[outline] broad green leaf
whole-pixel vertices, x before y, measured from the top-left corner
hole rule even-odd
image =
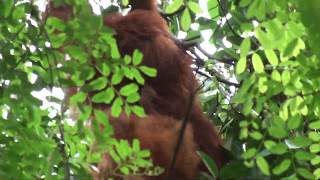
[[[137,66],[137,65],[141,64],[141,63],[143,59],[143,54],[138,50],[134,50],[132,58],[133,62],[133,65]]]
[[[104,77],[100,77],[96,79],[89,83],[90,90],[101,90],[106,87],[107,83],[107,79]]]
[[[150,77],[156,77],[157,73],[157,70],[155,68],[151,68],[146,66],[140,66],[139,69],[146,75]]]
[[[320,141],[320,134],[316,132],[312,131],[308,133],[308,137],[312,140],[316,142]]]
[[[280,175],[281,174],[287,170],[288,170],[291,164],[291,160],[290,159],[287,159],[283,160],[280,164],[276,166],[272,169],[272,173],[276,175]]]
[[[249,38],[247,38],[243,40],[240,46],[240,58],[245,58],[250,50],[251,46],[251,42]]]
[[[206,166],[210,173],[213,177],[217,177],[218,173],[218,169],[216,164],[214,160],[209,156],[206,154],[200,151],[197,152],[198,154],[199,155]]]
[[[81,92],[78,92],[71,97],[70,100],[70,104],[72,105],[76,105],[78,103],[82,103],[86,100],[87,96],[87,94],[83,92],[79,91]]]
[[[191,18],[190,14],[189,9],[186,8],[183,12],[180,23],[181,23],[182,30],[184,31],[188,31],[191,25]]]
[[[208,0],[207,3],[207,9],[211,18],[213,19],[217,19],[219,16],[219,5],[217,0]]]
[[[115,85],[119,84],[122,80],[124,76],[124,74],[119,70],[119,71],[115,71],[117,72],[113,73],[111,80],[111,82],[114,86]]]
[[[242,7],[248,6],[250,4],[252,0],[241,0],[239,6]]]
[[[243,73],[245,71],[247,63],[247,59],[245,58],[240,58],[236,65],[236,73],[239,74]]]
[[[251,148],[249,149],[243,153],[242,152],[242,156],[241,154],[242,158],[247,159],[249,159],[255,156],[257,152],[257,149],[255,148]]]
[[[296,128],[300,127],[302,120],[303,119],[299,116],[293,116],[295,117],[290,117],[288,120],[288,121],[287,125],[289,129],[298,129]]]
[[[279,143],[277,144],[272,146],[271,149],[268,150],[273,154],[280,155],[286,153],[288,151],[288,147],[283,143]]]
[[[270,64],[275,65],[273,66],[277,66],[279,61],[277,57],[277,56],[273,50],[265,50],[265,53],[268,60]]]
[[[137,69],[133,68],[131,70],[133,74],[134,78],[140,85],[144,85],[145,81],[141,74]]]
[[[95,119],[99,121],[98,122],[104,125],[104,127],[111,125],[109,123],[109,122],[108,118],[105,112],[104,112],[100,110],[94,110]]]
[[[281,82],[281,77],[280,73],[276,70],[273,70],[271,76],[271,77],[274,81]]]
[[[144,110],[143,107],[136,105],[135,104],[132,108],[132,111],[139,117],[145,117],[146,115]]]
[[[309,146],[312,142],[310,139],[304,136],[299,136],[295,137],[292,141],[291,139],[291,144],[292,142],[295,146],[303,148],[304,147],[305,147]]]
[[[315,177],[308,169],[304,168],[297,168],[297,170],[298,174],[306,179],[310,179],[311,180],[315,179]]]
[[[311,160],[311,164],[315,166],[315,165],[319,165],[320,163],[320,156],[318,155],[317,155]]]
[[[122,69],[124,73],[125,77],[131,80],[133,80],[134,76],[133,73],[129,67],[125,66],[123,66]]]
[[[318,121],[314,121],[309,124],[309,128],[314,129],[320,129],[320,120],[316,120]]]
[[[122,107],[123,103],[121,98],[119,97],[117,97],[112,104],[111,109],[111,115],[114,117],[119,117],[122,110]]]
[[[301,52],[299,51],[305,49],[305,44],[303,40],[299,38],[300,39],[296,39],[289,43],[284,52],[284,57],[291,57],[293,56],[295,57]]]
[[[286,71],[283,71],[281,76],[283,85],[286,85],[290,82],[291,76],[289,71],[285,70]]]
[[[129,83],[131,84],[128,84],[124,86],[120,89],[120,94],[123,96],[129,96],[131,94],[136,93],[139,89],[138,85],[134,83]]]
[[[310,149],[310,152],[315,154],[320,152],[320,144],[312,144],[309,149]]]
[[[197,3],[190,1],[189,0],[188,5],[189,9],[196,14],[201,13],[202,13],[202,10],[198,3]]]
[[[256,160],[257,165],[263,174],[268,176],[270,175],[270,171],[268,162],[266,161],[264,157],[260,156],[258,156],[257,155]]]
[[[140,151],[140,141],[138,139],[134,139],[132,143],[132,147],[133,151],[137,152]]]
[[[263,136],[259,131],[254,131],[250,133],[250,137],[251,137],[256,140],[260,140],[264,137]]]
[[[125,55],[123,59],[124,59],[125,64],[127,65],[131,63],[131,57],[129,55]]]
[[[286,137],[288,134],[287,130],[280,127],[278,127],[272,126],[274,127],[270,127],[269,126],[268,131],[270,135],[271,136],[275,138],[281,139]]]
[[[134,103],[139,101],[140,100],[140,96],[139,93],[133,93],[128,96],[127,97],[126,102],[130,103]]]
[[[180,9],[183,4],[183,0],[174,0],[172,4],[170,4],[165,8],[165,12],[168,14],[171,14],[175,12]]]
[[[315,156],[314,154],[303,150],[298,150],[300,151],[297,151],[294,155],[297,160],[304,161],[308,161],[312,160]]]
[[[111,88],[106,89],[108,90],[102,91],[96,94],[92,97],[92,101],[96,103],[104,103],[108,104],[111,103],[111,102],[113,99],[115,95],[115,93],[113,89]]]
[[[0,2],[0,15],[4,16],[6,19],[7,15],[8,17],[10,13],[12,8],[14,7],[14,1],[12,0],[8,0]]]
[[[20,19],[25,17],[25,6],[23,5],[18,5],[20,6],[16,6],[14,9],[12,16],[14,19]]]
[[[254,70],[258,73],[263,73],[264,71],[264,66],[262,61],[259,55],[255,53],[254,53],[252,57],[252,62]]]
[[[110,75],[111,71],[109,65],[103,62],[104,63],[102,63],[98,65],[99,70],[100,74],[101,72],[103,76],[108,77]]]

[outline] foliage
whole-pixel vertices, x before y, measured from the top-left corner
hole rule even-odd
[[[197,0],[174,0],[170,2],[165,1],[160,5],[174,35],[182,31],[186,33],[184,42],[196,42],[189,50],[195,57],[196,72],[204,85],[201,95],[205,111],[218,127],[225,140],[225,146],[233,156],[233,161],[218,171],[212,160],[204,154],[199,152],[211,174],[202,178],[241,179],[320,179],[320,96],[319,25],[314,21],[320,18],[320,3],[315,0],[304,1],[290,0],[275,1],[259,0],[213,0],[203,1],[207,6],[200,5]],[[155,70],[140,64],[143,56],[138,50],[131,55],[120,57],[112,30],[103,26],[102,16],[91,16],[89,5],[84,1],[73,1],[75,17],[66,22],[53,18],[43,19],[36,5],[31,2],[7,0],[0,2],[0,155],[0,179],[62,179],[63,177],[88,178],[91,164],[100,161],[103,153],[107,150],[118,165],[113,174],[121,176],[139,174],[158,175],[162,170],[152,165],[149,151],[140,149],[139,141],[116,140],[112,136],[113,130],[105,113],[91,107],[89,102],[110,104],[112,116],[118,117],[123,109],[127,114],[134,113],[139,116],[145,116],[144,109],[135,104],[140,100],[139,86],[144,84],[143,75],[153,77],[157,75]],[[66,106],[68,105],[61,96],[57,96],[59,88],[77,87],[81,90],[71,97],[69,103],[79,109],[76,117],[77,121],[70,120]],[[120,6],[110,5],[102,12],[120,11],[127,8],[127,1],[119,1]],[[124,78],[135,80],[135,82],[116,89]],[[39,98],[37,92],[46,90],[50,90],[45,98]],[[94,118],[89,129],[86,124],[90,118]],[[98,92],[91,98],[87,95],[93,91]],[[98,147],[92,148],[97,141]],[[101,132],[101,124],[105,128]]]

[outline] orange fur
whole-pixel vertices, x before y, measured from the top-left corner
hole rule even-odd
[[[115,137],[131,140],[137,137],[141,142],[142,147],[151,150],[152,158],[156,165],[164,167],[167,173],[169,169],[182,121],[185,117],[188,110],[187,106],[190,100],[190,95],[196,91],[198,84],[190,66],[192,62],[191,57],[185,52],[178,47],[172,39],[166,23],[157,11],[155,0],[129,0],[133,10],[128,15],[114,14],[103,17],[106,26],[112,27],[115,31],[115,36],[119,48],[122,55],[131,54],[135,49],[139,49],[144,55],[143,64],[156,68],[158,73],[156,78],[151,78],[145,77],[146,82],[141,91],[141,100],[140,104],[144,107],[147,114],[146,118],[138,118],[135,116],[126,117],[123,113],[120,118],[112,119],[111,122],[115,131]],[[193,179],[199,174],[200,169],[204,169],[196,153],[197,149],[203,151],[211,156],[216,162],[219,168],[227,162],[222,145],[221,138],[203,112],[199,100],[195,98],[189,117],[190,121],[185,132],[183,140],[172,175],[173,179]],[[114,164],[109,156],[106,154],[103,161],[98,166],[100,173],[93,176],[97,179],[106,178],[111,174],[108,174],[108,169],[112,168]],[[167,175],[166,173],[159,177],[133,177],[129,179],[166,179]],[[99,104],[96,106],[105,111],[109,111],[110,105]]]

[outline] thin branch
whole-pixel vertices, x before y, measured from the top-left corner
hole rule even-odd
[[[240,86],[240,84],[233,82],[227,80],[223,78],[219,75],[215,74],[214,77],[217,81],[221,83],[225,84],[229,86],[233,86],[239,88]],[[212,78],[210,79],[214,78],[211,76],[210,76],[204,72],[200,71],[197,71],[198,74],[207,78]]]
[[[227,25],[232,33],[236,36],[242,38],[240,35],[240,34],[237,33],[232,27],[229,21],[226,16],[228,12],[228,11],[224,9],[220,1],[221,0],[217,0],[218,3],[221,10],[223,14],[223,16],[226,20]]]
[[[230,59],[225,59],[217,58],[213,56],[210,54],[199,45],[197,45],[196,48],[202,53],[206,56],[211,59],[217,60],[219,62],[231,65],[234,65],[234,60]]]

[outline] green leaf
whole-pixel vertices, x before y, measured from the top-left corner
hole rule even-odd
[[[265,50],[265,53],[268,60],[270,64],[275,65],[273,66],[277,66],[279,61],[277,57],[277,56],[273,50]]]
[[[156,77],[157,73],[157,70],[155,68],[151,68],[146,66],[140,66],[139,69],[146,75],[150,77]]]
[[[87,94],[83,92],[79,91],[81,92],[78,92],[71,97],[70,100],[70,104],[72,105],[76,105],[78,103],[82,103],[86,100],[87,96]]]
[[[288,123],[287,125],[289,129],[297,129],[299,126],[300,128],[300,126],[302,122],[302,118],[299,116],[293,116],[295,117],[291,117],[288,119]]]
[[[282,174],[284,172],[289,169],[289,168],[291,164],[291,160],[289,159],[284,159],[280,164],[274,167],[272,171],[274,173],[272,174],[278,175]]]
[[[181,26],[183,31],[188,31],[191,25],[191,18],[190,14],[189,9],[186,8],[183,12],[181,19]]]
[[[125,66],[123,66],[122,69],[124,72],[125,77],[131,80],[133,80],[134,76],[130,68]]]
[[[129,83],[131,84],[128,84],[124,86],[120,89],[120,94],[123,96],[129,96],[131,94],[136,93],[139,89],[138,85],[134,83]]]
[[[124,166],[120,168],[120,171],[125,175],[129,175],[130,172],[128,167]]]
[[[315,159],[315,155],[314,154],[303,150],[298,150],[300,151],[297,151],[294,155],[295,158],[300,161],[309,161],[313,159],[314,157]]]
[[[90,90],[100,90],[106,87],[107,83],[107,79],[104,77],[100,77],[96,79],[89,83]]]
[[[260,140],[264,137],[263,136],[259,131],[254,131],[250,133],[250,137],[251,137],[256,140]]]
[[[247,64],[247,59],[243,57],[244,58],[240,58],[236,65],[236,73],[239,74],[243,73],[245,71]]]
[[[98,66],[99,71],[103,76],[108,77],[110,75],[111,71],[109,65],[107,63],[103,62],[104,63],[100,63]]]
[[[266,161],[264,157],[260,156],[258,156],[257,155],[256,160],[257,165],[263,174],[268,176],[270,175],[270,171],[268,162]]]
[[[25,6],[23,5],[18,5],[20,6],[16,6],[14,9],[12,16],[14,19],[20,19],[25,17]]]
[[[100,123],[104,125],[106,127],[110,125],[109,122],[108,118],[105,112],[104,112],[100,110],[94,110],[95,119]]]
[[[304,136],[298,136],[294,138],[291,142],[292,143],[296,146],[298,147],[302,147],[301,148],[309,146],[312,142],[310,139]]]
[[[128,65],[131,63],[131,57],[129,55],[125,55],[123,59],[124,59],[125,64]]]
[[[133,93],[131,94],[127,97],[126,102],[130,103],[134,103],[139,101],[140,100],[140,96],[139,93]]]
[[[255,53],[254,53],[252,57],[252,61],[254,70],[258,73],[263,73],[264,71],[264,66],[262,61],[259,55]]]
[[[132,146],[133,151],[138,152],[140,151],[140,141],[137,139],[133,139]]]
[[[303,40],[299,38],[300,39],[296,39],[289,43],[284,52],[284,57],[292,57],[292,56],[296,57],[300,52],[300,50],[305,49],[305,44]]]
[[[315,177],[308,169],[302,168],[297,168],[297,172],[298,174],[306,179],[310,179],[311,180],[315,179]]]
[[[284,70],[286,71],[283,71],[281,76],[283,85],[285,85],[289,84],[291,77],[290,72],[288,70]]]
[[[269,126],[268,131],[270,135],[271,136],[275,138],[281,139],[286,137],[288,134],[288,132],[284,129],[280,127],[270,127]]]
[[[250,169],[243,165],[243,161],[232,161],[223,166],[219,173],[219,177],[224,180],[230,179],[238,179],[240,177],[245,177],[247,176]]]
[[[308,137],[312,140],[316,142],[320,141],[320,134],[316,132],[312,131],[308,133]]]
[[[257,152],[257,149],[255,148],[251,148],[249,149],[243,153],[242,152],[242,156],[241,154],[242,158],[247,159],[249,159],[255,156]]]
[[[70,45],[72,46],[68,46],[64,48],[65,50],[71,57],[76,59],[80,61],[80,63],[85,63],[87,60],[87,54],[81,47],[77,46],[76,46]]]
[[[208,0],[207,3],[207,9],[211,18],[214,20],[218,18],[219,16],[219,5],[217,0]]]
[[[281,82],[281,77],[280,73],[276,70],[273,70],[271,76],[271,77],[274,81]]]
[[[143,59],[143,55],[140,51],[136,49],[137,50],[134,50],[132,58],[133,60],[133,65],[137,66],[137,65],[141,64],[141,63]]]
[[[250,50],[251,46],[251,42],[249,38],[247,38],[243,40],[240,46],[240,56],[241,58],[245,58]]]
[[[248,6],[252,1],[253,0],[241,0],[239,6],[242,7]]]
[[[177,11],[183,4],[183,0],[174,0],[172,4],[168,5],[165,9],[165,11],[167,14],[171,14]]]
[[[117,71],[114,73],[113,74],[111,80],[112,85],[116,85],[120,83],[122,80],[124,76],[122,72],[121,73],[119,69],[118,71]]]
[[[114,117],[119,117],[121,113],[122,109],[122,107],[123,103],[121,98],[119,97],[117,97],[112,104],[111,109],[111,115]]]
[[[132,111],[139,117],[145,117],[146,115],[143,107],[136,105],[135,104],[132,108]]]
[[[14,6],[14,1],[12,0],[8,0],[0,2],[0,15],[4,16],[5,18],[8,17],[11,11],[11,10]]]
[[[92,101],[96,103],[104,103],[109,104],[113,99],[115,95],[115,93],[113,89],[112,88],[108,88],[107,90],[100,92],[96,94],[92,97]]]
[[[197,3],[190,1],[188,2],[188,6],[192,12],[197,13],[195,14],[202,13],[202,10],[198,3]]]
[[[288,151],[288,147],[283,143],[279,143],[274,145],[268,150],[273,154],[280,155],[286,153]]]
[[[214,160],[209,156],[203,152],[199,151],[197,151],[198,154],[202,160],[212,176],[215,177],[217,177],[218,173],[218,169],[216,164]]]
[[[137,69],[133,68],[131,70],[135,79],[140,85],[144,85],[145,81],[141,74]]]
[[[320,144],[315,144],[311,145],[309,149],[310,149],[310,152],[315,154],[320,152]]]
[[[312,129],[320,129],[320,120],[316,120],[318,121],[314,121],[309,124],[309,128]]]

